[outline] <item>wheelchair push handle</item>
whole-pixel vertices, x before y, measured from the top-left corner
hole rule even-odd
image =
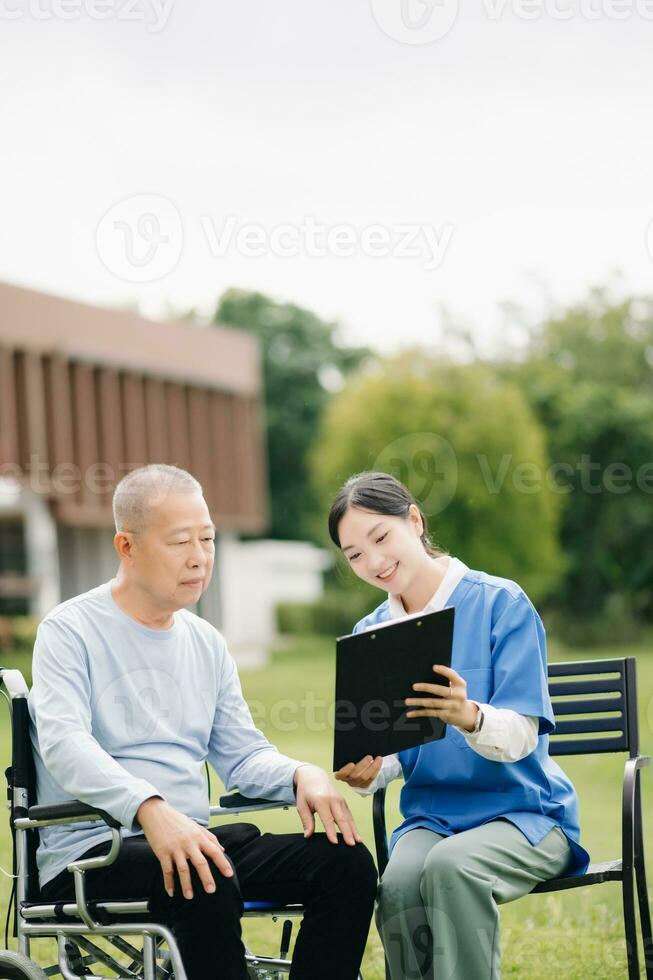
[[[5,686],[12,701],[16,698],[27,698],[29,693],[27,684],[20,670],[8,668],[0,668],[0,680]]]

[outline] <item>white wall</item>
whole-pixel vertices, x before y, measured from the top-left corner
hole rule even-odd
[[[275,541],[269,540],[241,542],[234,537],[222,535],[219,542],[215,578],[220,593],[221,629],[238,664],[254,665],[264,663],[276,638],[275,606],[281,601],[310,602],[319,598],[323,591],[323,573],[332,563],[331,556],[326,551],[306,542]]]
[[[10,478],[0,478],[0,511],[7,516],[17,517],[23,519],[27,576],[34,582],[34,590],[30,598],[29,609],[31,615],[41,618],[60,601],[59,563],[57,529],[46,497]]]
[[[102,529],[78,527],[66,527],[60,526],[58,530],[59,548],[59,570],[62,600],[85,592],[113,578],[118,570],[119,560],[113,545],[114,531],[108,527]]]

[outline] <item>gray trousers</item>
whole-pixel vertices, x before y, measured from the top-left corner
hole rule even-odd
[[[447,837],[426,829],[418,828],[403,835],[395,846],[380,885],[377,902],[376,919],[392,980],[496,980],[500,977],[499,905],[527,894],[540,882],[563,873],[571,856],[569,844],[561,828],[555,827],[534,847],[516,826],[505,820],[498,819],[475,828]]]

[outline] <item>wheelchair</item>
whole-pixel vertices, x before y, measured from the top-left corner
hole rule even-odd
[[[0,679],[8,693],[11,710],[11,766],[6,770],[13,851],[13,887],[7,915],[5,947],[12,904],[14,909],[13,936],[17,939],[18,951],[0,950],[0,980],[42,980],[59,974],[66,980],[117,980],[188,980],[172,930],[150,917],[147,901],[93,901],[86,897],[85,872],[112,864],[121,848],[121,826],[107,813],[76,800],[44,805],[36,803],[35,771],[29,729],[28,688],[20,671],[0,668]],[[83,821],[104,822],[112,833],[108,854],[75,861],[67,867],[74,877],[75,902],[46,903],[40,898],[36,860],[39,827]],[[291,970],[289,955],[294,920],[303,916],[302,905],[277,906],[269,902],[245,902],[244,917],[268,917],[281,924],[279,957],[256,955],[246,947],[246,964],[250,980],[282,980]],[[235,792],[220,798],[220,805],[210,807],[211,816],[242,814],[272,809],[289,809],[288,804],[265,800],[251,800]],[[44,968],[29,957],[32,940],[46,937],[57,941],[57,962]],[[97,945],[100,937],[108,949]],[[97,968],[111,972],[96,973]]]

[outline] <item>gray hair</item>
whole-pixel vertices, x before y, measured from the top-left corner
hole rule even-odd
[[[127,474],[117,485],[113,497],[113,512],[116,531],[141,532],[151,523],[153,507],[162,502],[169,493],[204,493],[201,484],[188,472],[175,466],[166,464],[151,464],[136,469]]]

